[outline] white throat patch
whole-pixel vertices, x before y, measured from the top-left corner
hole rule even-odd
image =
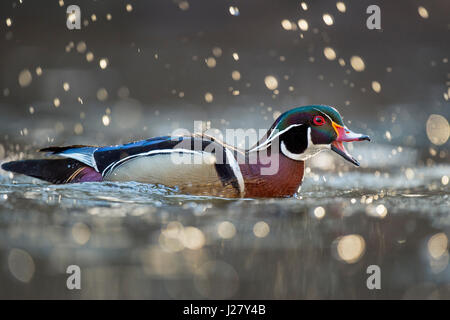
[[[281,141],[281,147],[280,145],[281,151],[282,153],[289,158],[294,159],[292,160],[304,161],[310,158],[324,150],[327,150],[331,148],[331,145],[327,144],[316,145],[312,142],[311,137],[311,128],[309,127],[307,131],[307,146],[306,150],[302,153],[298,154],[293,153],[288,150],[284,142],[285,141]]]

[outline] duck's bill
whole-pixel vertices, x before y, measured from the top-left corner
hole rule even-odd
[[[337,138],[331,145],[331,149],[342,157],[356,166],[360,166],[359,161],[352,156],[348,152],[345,148],[343,142],[364,141],[370,141],[370,137],[366,135],[355,133],[351,131],[345,127],[332,123],[335,129],[337,134]]]
[[[340,142],[334,141],[331,145],[331,150],[335,152],[341,156],[345,159],[350,162],[356,166],[360,166],[360,164],[358,160],[356,159],[351,155],[348,152],[345,148],[342,142]]]

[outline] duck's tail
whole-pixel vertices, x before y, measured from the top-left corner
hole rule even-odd
[[[102,181],[102,175],[93,168],[77,160],[68,158],[69,159],[48,159],[30,160],[14,161],[1,164],[1,169],[8,171],[25,175],[40,179],[56,184],[60,184],[93,181]]]

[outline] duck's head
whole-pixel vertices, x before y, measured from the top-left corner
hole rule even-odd
[[[313,156],[323,150],[330,149],[358,167],[360,163],[346,151],[343,142],[361,141],[365,140],[370,141],[369,136],[355,133],[348,129],[344,124],[341,116],[335,108],[328,106],[315,106],[309,106],[294,108],[280,115],[269,130],[267,138],[252,150],[257,150],[270,145],[277,138],[281,152],[286,156],[295,160],[305,160]]]

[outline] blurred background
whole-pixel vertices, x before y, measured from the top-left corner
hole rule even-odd
[[[80,144],[109,145],[168,134],[179,127],[194,131],[194,120],[204,121],[204,128],[267,129],[279,114],[295,106],[320,103],[337,107],[350,129],[371,135],[374,142],[348,146],[363,165],[358,170],[329,152],[308,161],[302,192],[293,199],[231,200],[180,195],[168,188],[133,183],[57,186],[0,171],[0,298],[130,298],[167,299],[190,298],[305,299],[450,298],[450,271],[448,264],[450,154],[448,149],[450,94],[450,2],[443,0],[426,1],[406,0],[394,1],[180,0],[50,1],[10,0],[0,2],[0,162],[41,156],[34,151],[48,145]],[[75,263],[82,269],[82,289],[73,291],[66,289],[66,267]],[[381,266],[382,290],[368,290],[366,268],[373,264]],[[78,5],[81,10],[81,30],[69,30],[66,25],[68,5]],[[368,5],[378,5],[381,10],[381,30],[369,30],[366,25]]]

